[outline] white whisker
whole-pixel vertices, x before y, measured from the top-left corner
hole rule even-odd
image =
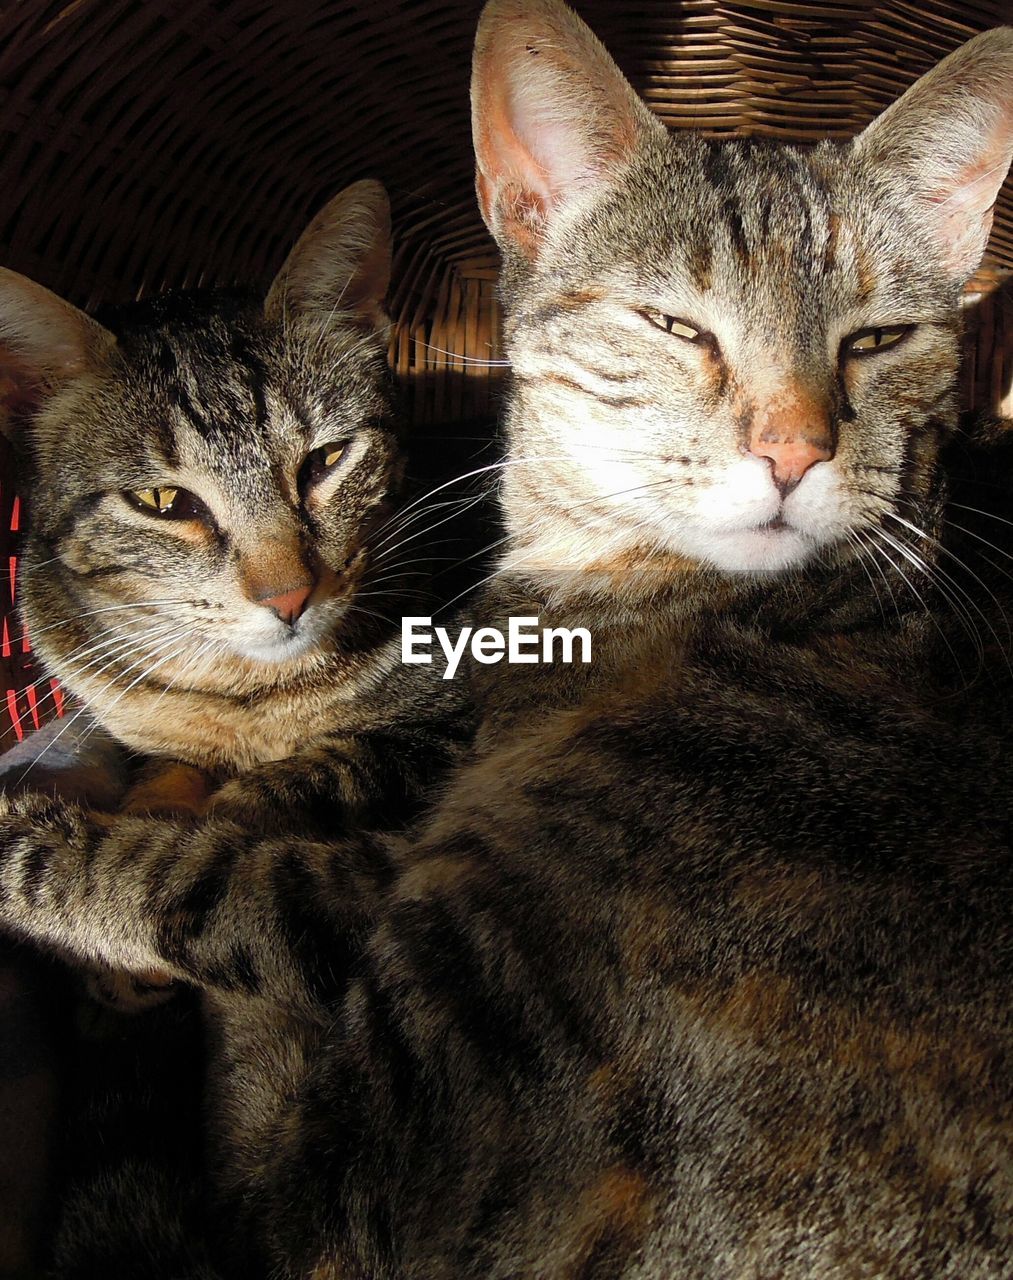
[[[471,357],[426,343],[422,345],[425,350],[450,357],[454,360],[462,362],[467,365],[491,368],[501,367],[505,368],[512,367],[512,362],[505,359],[483,359],[475,357]]]
[[[28,775],[44,756],[63,736],[89,708],[86,704],[72,716],[68,718],[66,725],[56,734],[28,766],[18,780],[18,785],[22,784]],[[98,695],[94,695],[92,701],[97,702],[102,694],[120,678],[128,674],[144,663],[157,649],[154,649],[149,648],[141,658],[120,672],[104,685]],[[130,690],[139,680],[144,678],[144,674],[134,681],[104,709],[104,715],[108,715],[109,710],[118,703],[124,694]],[[190,632],[190,623],[170,637],[170,643]],[[185,650],[185,644],[177,653],[157,660],[156,666]],[[164,641],[164,637],[160,637],[160,642]]]
[[[72,662],[73,653],[62,660],[62,666],[69,674],[71,679],[76,680],[97,664],[100,672],[108,668],[118,657],[140,643],[144,643],[172,629],[175,624],[164,623],[147,629],[139,634],[133,633],[124,637],[121,632],[99,643],[86,648],[78,657],[82,658],[95,651],[98,655],[82,666],[80,662]],[[59,690],[54,688],[37,700],[34,708],[30,706],[14,723],[18,727],[31,717],[51,699],[55,700],[58,691],[65,691],[65,684]]]
[[[82,619],[113,611],[154,608],[164,605],[180,604],[184,605],[190,603],[183,599],[167,599],[161,600],[106,606],[86,611],[63,618],[31,632],[25,631],[18,635],[10,638],[12,643],[17,643],[32,636],[36,637],[58,627],[71,624]]]
[[[868,531],[887,545],[895,549],[917,570],[925,574],[948,603],[967,629],[979,652],[979,658],[983,663],[983,649],[980,638],[961,608],[940,586],[930,575],[925,561],[915,553],[880,527],[872,526]],[[932,622],[953,658],[956,669],[962,671],[959,658],[949,639],[928,603],[917,589],[912,581],[886,551],[882,545],[879,550],[907,585],[913,596],[917,599]]]

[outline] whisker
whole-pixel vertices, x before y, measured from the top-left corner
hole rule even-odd
[[[394,620],[388,615],[381,614],[354,603],[349,605],[348,612],[352,614],[360,614],[388,625]]]
[[[593,504],[603,504],[614,498],[666,486],[678,482],[678,476],[670,476],[659,480],[647,482],[601,495],[594,495],[586,499],[567,505],[567,512]],[[518,549],[514,549],[503,562],[478,583],[460,592],[439,608],[438,613],[447,609],[471,592],[475,592],[502,573],[515,571],[523,567],[524,560],[517,562]],[[512,535],[506,534],[481,551],[489,551],[509,540]],[[604,523],[612,517],[610,512],[591,513],[598,523]],[[532,557],[530,553],[525,558],[529,563]]]
[[[902,621],[903,615],[891,582],[884,570],[877,556],[878,550],[871,539],[866,540],[863,536],[864,530],[855,530],[856,534],[868,552],[871,563],[881,578],[889,595],[899,622]]]
[[[948,506],[980,515],[1011,527],[1013,527],[1013,521],[1009,520],[987,511],[955,502],[949,502]]]
[[[194,661],[191,665],[191,670],[200,658],[207,656],[208,660],[205,664],[205,671],[219,654],[227,649],[227,645],[213,636],[197,652],[194,656]],[[174,689],[178,687],[176,677],[171,677],[157,697],[152,706],[152,711],[156,710],[164,698]],[[191,680],[186,689],[192,693],[199,675],[203,675],[204,671],[194,672]]]
[[[377,550],[412,524],[430,514],[453,507],[463,507],[473,503],[478,498],[491,496],[493,489],[481,489],[478,494],[466,493],[456,497],[420,506],[415,502],[390,518],[373,533],[373,538],[382,533],[388,535],[375,544]]]
[[[431,599],[431,593],[417,588],[405,588],[401,589],[392,589],[376,591],[357,592],[354,600],[373,598],[384,598],[396,601],[406,597],[413,597],[421,599]]]
[[[146,678],[160,666],[166,662],[171,661],[185,653],[192,633],[183,636],[184,643],[173,652],[159,657],[130,682],[112,701],[105,710],[106,715],[114,707],[139,683]],[[137,663],[126,671],[134,669],[141,663]],[[180,639],[179,635],[175,639]]]
[[[858,561],[867,577],[876,600],[885,626],[887,622],[885,608],[871,573],[865,562],[866,558],[870,553],[852,530],[846,531],[848,540],[855,546],[858,556]]]
[[[927,563],[909,548],[880,527],[874,526],[867,531],[895,549],[916,569],[926,574],[937,591],[946,599],[954,613],[958,617],[974,644],[979,658],[979,666],[975,679],[984,665],[984,646],[970,616],[963,608],[930,572]],[[955,668],[963,674],[959,658],[950,641],[931,608],[903,570],[881,546],[880,551],[903,579],[914,596],[922,606],[935,627],[954,660]]]
[[[163,624],[148,629],[139,635],[133,634],[126,636],[118,634],[86,649],[81,658],[96,650],[98,655],[82,666],[80,662],[72,663],[70,657],[63,659],[61,666],[68,671],[71,678],[76,680],[97,664],[100,671],[106,669],[120,656],[139,643],[146,642],[171,629],[171,624]],[[66,691],[62,685],[58,688],[54,688],[36,700],[34,708],[30,706],[14,723],[15,727],[22,725],[50,700],[55,700],[58,693]]]
[[[450,567],[440,570],[433,578],[437,578],[467,564],[470,560],[478,558],[494,550],[510,539],[511,534],[505,534],[492,542],[472,553],[457,560]]]
[[[28,766],[18,780],[19,786],[49,750],[55,745],[80,717],[84,713],[89,710],[89,705],[85,704],[81,709],[68,719],[64,727],[49,742]],[[138,666],[147,661],[151,654],[157,651],[157,645],[155,649],[149,648],[138,662],[134,663],[105,684],[97,695],[92,696],[91,703],[97,702],[99,696],[116,683],[117,679],[128,674]],[[125,692],[129,691],[137,683],[136,679],[103,711],[107,715],[109,710],[116,705]],[[170,643],[190,631],[190,623],[170,639]],[[164,657],[157,662],[169,660]],[[184,652],[185,646],[177,652]],[[165,638],[160,637],[160,644]],[[178,653],[170,656],[176,657]]]
[[[458,557],[447,555],[427,555],[383,565],[384,569],[392,576],[403,571],[409,572],[413,575],[425,576],[428,570],[407,570],[407,566],[416,564],[429,565],[445,561],[451,563],[457,562]],[[455,542],[453,538],[440,539],[435,545],[444,545]],[[374,581],[367,576],[364,580],[367,586]],[[382,581],[387,579],[378,579]]]
[[[990,589],[977,574],[956,555],[935,538],[894,512],[887,512],[888,515],[934,546],[977,582],[997,607],[1001,616],[1003,612],[1001,603]],[[1002,649],[1002,641],[988,617],[974,599],[972,595],[938,565],[934,565],[934,570],[951,585],[954,591],[958,592],[984,621],[997,645]],[[1013,639],[1013,632],[1007,619],[1008,639]]]
[[[1013,556],[994,543],[985,538],[980,534],[963,526],[957,524],[951,520],[947,520],[948,527],[976,540],[995,552],[1004,559],[1013,561]],[[989,557],[977,552],[983,559],[1005,577],[1013,581],[1013,574],[1004,568]]]
[[[378,552],[392,540],[413,524],[435,513],[452,508],[450,518],[468,509],[489,496],[489,491],[482,491],[478,495],[470,494],[417,508],[411,515],[391,526],[385,526],[386,536],[373,546],[374,552]]]
[[[450,487],[477,476],[503,471],[509,467],[521,465],[531,465],[554,461],[573,461],[569,455],[537,455],[532,457],[510,458],[497,461],[455,476],[415,499],[405,507],[392,514],[386,523],[391,523],[421,503]],[[381,525],[375,532],[374,536],[383,531],[386,525]]]
[[[512,362],[506,359],[483,359],[475,357],[471,357],[426,343],[422,345],[425,350],[450,357],[467,365],[490,368],[499,367],[507,368],[512,367]]]
[[[59,554],[41,562],[32,563],[31,567],[34,572],[53,563],[54,563],[62,558]],[[11,573],[10,568],[0,569],[0,577],[10,577]],[[20,565],[17,571],[21,572]]]
[[[29,633],[33,637],[43,634],[57,627],[63,626],[90,617],[109,612],[124,610],[152,608],[163,605],[184,604],[190,603],[183,599],[166,599],[161,600],[106,606],[86,611],[63,618],[31,632],[25,631],[18,635],[10,638],[12,643],[17,643],[29,638]]]
[[[480,494],[441,519],[412,532],[386,548],[386,550],[380,550],[385,544],[381,543],[374,557],[374,563],[380,565],[390,556],[410,543],[425,536],[462,515],[485,500],[488,495]],[[430,511],[426,509],[418,518],[422,518]],[[398,530],[389,536],[391,537],[404,530]],[[390,542],[388,537],[384,542]]]

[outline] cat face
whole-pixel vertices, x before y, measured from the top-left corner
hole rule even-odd
[[[12,272],[0,278],[0,325],[8,348],[10,429],[19,432],[31,475],[31,532],[26,550],[25,611],[35,643],[74,688],[76,673],[105,671],[117,652],[130,657],[140,678],[148,655],[193,672],[245,664],[283,671],[325,656],[362,615],[355,602],[369,570],[368,535],[383,518],[402,474],[401,442],[391,403],[384,354],[386,322],[381,305],[389,277],[389,212],[381,187],[365,181],[348,189],[323,210],[298,243],[263,303],[239,295],[156,301],[126,309],[106,328]]]
[[[868,539],[906,539],[917,499],[930,486],[937,449],[955,414],[959,289],[984,252],[992,205],[1013,153],[1013,30],[988,32],[952,55],[851,144],[801,149],[668,134],[637,98],[583,22],[555,0],[492,0],[480,24],[474,63],[473,110],[479,204],[504,253],[503,287],[514,387],[510,413],[511,462],[504,477],[505,506],[519,570],[633,567],[661,556],[726,571],[783,570],[820,558],[856,555]]]

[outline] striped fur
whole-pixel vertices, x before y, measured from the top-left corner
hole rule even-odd
[[[408,821],[469,736],[459,687],[440,680],[438,670],[400,665],[400,615],[426,606],[426,508],[406,494],[404,431],[384,358],[390,241],[387,199],[376,183],[358,183],[319,213],[282,268],[265,300],[239,291],[164,297],[101,314],[101,324],[9,272],[0,274],[0,335],[15,375],[6,386],[6,428],[20,449],[32,515],[24,552],[23,615],[46,667],[119,743],[148,760],[115,817],[70,802],[66,784],[43,774],[61,732],[38,748],[39,775],[29,752],[10,776],[63,796],[48,802],[54,818],[101,848],[123,889],[132,879],[148,893],[147,859],[209,864],[184,906],[197,917],[215,909],[232,867],[239,871],[251,840],[358,827],[396,828]],[[222,951],[220,1000],[207,998],[209,1024],[230,1044],[259,1042],[260,1080],[248,1088],[243,1064],[221,1066],[212,1085],[223,1151],[252,1149],[301,1070],[300,1053],[318,1030],[300,998],[276,1027],[270,1005],[280,998],[239,936]],[[143,1179],[124,1167],[74,1191],[58,1242],[58,1273],[75,1276],[100,1254],[101,1221],[123,1228],[133,1213],[141,1249],[144,1219],[167,1214],[156,1193],[175,1175],[170,1162],[151,1177],[153,1200],[144,1211]],[[122,908],[110,898],[108,922],[96,922],[93,944],[62,953],[92,968],[91,991],[117,1009],[149,1006],[187,965],[147,963],[102,935]],[[205,510],[196,519],[160,520],[130,501],[130,491],[162,485],[193,492]],[[318,942],[303,926],[297,894],[276,928],[310,956]],[[302,581],[313,587],[305,609],[290,626],[271,601]],[[344,448],[337,467],[314,469],[316,453],[331,441]],[[345,982],[340,958],[333,959],[320,981]],[[282,867],[273,879],[297,889],[299,871]],[[225,1008],[236,989],[244,995],[235,1018]]]
[[[932,202],[971,174],[1008,122],[1013,35],[999,31],[967,46],[864,142],[810,153],[717,151],[699,140],[664,137],[587,29],[558,0],[492,0],[478,31],[474,93],[479,202],[505,254],[504,298],[514,371],[504,506],[513,541],[477,618],[538,612],[544,624],[590,627],[595,661],[566,669],[485,667],[471,673],[482,722],[478,743],[411,837],[276,838],[227,855],[230,821],[138,839],[134,876],[118,883],[116,852],[85,816],[31,797],[8,803],[0,878],[1,918],[47,943],[119,963],[166,966],[235,1012],[245,1001],[261,1021],[220,1049],[244,1107],[257,1094],[259,1039],[267,1025],[313,1027],[309,1074],[223,1174],[222,1193],[237,1233],[236,1275],[309,1280],[704,1280],[737,1277],[993,1280],[1013,1263],[1011,1146],[1010,717],[1008,530],[1013,461],[1009,427],[957,424],[954,408],[958,277],[988,226],[974,186],[958,227]],[[802,445],[819,425],[836,448],[790,488],[751,446],[781,432]],[[706,343],[687,342],[644,318],[708,294],[725,302]],[[917,325],[898,347],[852,367],[839,342],[850,331],[901,321]],[[816,221],[821,181],[851,225]],[[911,186],[915,144],[927,147],[928,195]],[[761,354],[730,360],[736,324]],[[686,496],[696,479],[711,481],[710,508]],[[637,502],[631,488],[657,482],[662,496]]]
[[[405,434],[386,368],[384,298],[390,271],[389,210],[379,184],[361,181],[322,209],[283,265],[265,300],[237,291],[161,297],[101,315],[102,325],[11,272],[0,273],[0,336],[21,377],[8,384],[6,428],[21,451],[32,515],[24,552],[22,610],[41,660],[114,738],[136,755],[182,763],[204,773],[214,812],[259,832],[328,829],[343,821],[395,825],[404,821],[465,731],[451,727],[461,700],[428,669],[403,670],[400,660],[400,616],[429,602],[425,556],[426,508],[405,495]],[[206,803],[194,773],[175,767],[140,780],[126,802],[134,811],[200,811]],[[129,496],[157,485],[192,493],[200,506],[193,519],[157,519]],[[303,612],[289,624],[272,602],[300,583],[309,591]],[[314,461],[329,442],[338,446],[333,468]]]
[[[381,187],[363,181],[335,198],[312,223],[280,272],[266,300],[237,291],[158,298],[103,314],[103,326],[10,271],[0,274],[0,339],[21,364],[22,408],[8,411],[6,429],[18,446],[29,490],[31,523],[24,551],[22,609],[40,658],[123,745],[138,753],[176,758],[219,777],[291,756],[327,732],[382,722],[382,702],[367,711],[371,692],[398,665],[398,618],[417,576],[385,551],[403,493],[404,433],[386,369],[383,300],[390,274],[389,212]],[[193,519],[158,519],[129,498],[132,491],[167,485],[196,496],[201,508]],[[271,605],[272,599],[301,584],[312,589],[304,610],[290,627]],[[317,451],[331,443],[341,447],[336,466],[316,469]],[[35,387],[31,413],[22,406]]]

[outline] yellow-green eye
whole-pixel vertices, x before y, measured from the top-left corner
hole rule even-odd
[[[178,495],[178,489],[166,487],[162,488],[143,489],[132,491],[135,498],[140,505],[159,514],[167,514],[171,512]]]
[[[896,345],[913,329],[912,325],[870,328],[860,331],[846,338],[843,345],[845,351],[848,355],[863,356],[871,355]]]
[[[146,513],[156,516],[176,520],[190,520],[203,519],[206,513],[202,503],[192,494],[185,490],[171,486],[159,486],[125,491],[124,496],[135,506]]]
[[[312,451],[304,461],[299,473],[299,486],[302,491],[319,482],[338,465],[347,453],[350,442],[343,440],[326,444]]]
[[[659,312],[651,311],[643,311],[643,316],[653,325],[671,335],[690,342],[696,342],[701,338],[703,331],[687,322],[676,317]]]

